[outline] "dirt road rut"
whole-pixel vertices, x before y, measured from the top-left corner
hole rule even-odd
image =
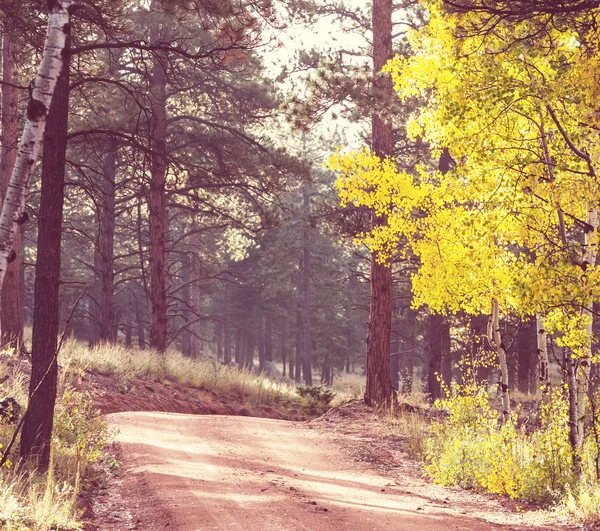
[[[291,530],[438,531],[460,530],[464,531],[542,529],[536,527],[495,523],[467,514],[464,507],[454,507],[451,499],[407,489],[376,473],[363,464],[350,459],[330,437],[303,424],[267,419],[220,416],[198,416],[161,413],[136,412],[110,415],[109,422],[118,428],[117,448],[125,470],[117,488],[118,492],[106,492],[99,502],[109,509],[98,529],[114,530],[119,529],[174,529],[182,531],[212,530],[277,531]]]

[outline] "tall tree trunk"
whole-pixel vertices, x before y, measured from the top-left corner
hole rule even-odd
[[[57,82],[68,54],[64,53],[68,45],[68,35],[70,31],[70,11],[73,0],[54,0],[48,3],[49,10],[47,31],[41,63],[33,85],[27,111],[27,119],[20,142],[18,153],[0,214],[0,286],[3,286],[8,264],[15,259],[15,239],[18,226],[27,220],[25,204],[46,125],[46,119]]]
[[[500,368],[500,379],[499,384],[501,397],[502,411],[502,416],[504,423],[508,420],[510,416],[511,407],[510,402],[510,392],[508,376],[508,370],[506,349],[502,340],[499,321],[499,305],[497,300],[493,298],[491,313],[488,322],[488,338],[491,345],[498,357]]]
[[[428,393],[433,401],[442,397],[441,375],[443,340],[442,336],[443,318],[442,314],[430,314],[429,319],[429,346],[430,354],[428,372],[427,385]]]
[[[398,329],[392,330],[392,334],[390,366],[390,378],[394,389],[397,393],[400,389],[400,335]]]
[[[166,258],[166,225],[167,213],[165,199],[166,173],[166,134],[167,128],[166,105],[166,70],[167,58],[165,53],[156,52],[150,78],[151,136],[151,174],[149,190],[149,216],[150,258],[149,262],[150,276],[151,323],[150,340],[150,347],[160,352],[166,351],[167,345],[167,321]],[[160,38],[160,31],[154,28],[151,32],[151,42],[158,42]],[[153,6],[157,0],[152,1]]]
[[[231,332],[232,334],[230,318],[231,320],[230,309],[230,299],[229,288],[227,283],[224,288],[224,310],[223,335],[224,333],[223,342],[223,346],[224,362],[227,366],[231,361],[232,352],[231,337]]]
[[[367,341],[367,355],[365,403],[374,406],[393,403],[395,395],[389,376],[391,323],[392,319],[392,274],[390,262],[379,263],[376,253],[372,253],[370,278],[371,294]],[[389,75],[382,75],[381,69],[392,56],[392,0],[374,0],[372,10],[374,89],[391,100],[394,96],[393,92],[392,81]],[[389,118],[374,112],[372,119],[372,151],[381,158],[393,156],[392,124]],[[386,217],[378,216],[373,211],[372,216],[372,229],[386,225]]]
[[[265,316],[265,334],[264,338],[265,348],[265,362],[273,362],[273,348],[272,319],[268,312]]]
[[[240,322],[238,325],[236,332],[235,355],[235,361],[240,367],[242,364],[242,355],[243,351],[242,347],[243,341],[243,332]]]
[[[1,142],[2,150],[0,164],[0,200],[4,200],[18,152],[19,119],[18,114],[18,89],[15,85],[13,43],[10,28],[5,27],[2,42],[2,131]],[[21,314],[21,253],[20,230],[17,226],[14,237],[13,248],[15,253],[14,260],[9,264],[1,291],[0,318],[1,335],[0,346],[7,346],[19,349],[23,341],[23,334]]]
[[[579,451],[581,451],[584,440],[584,428],[587,396],[589,387],[592,358],[593,324],[593,318],[594,314],[593,305],[593,301],[591,298],[586,302],[583,312],[583,316],[587,321],[586,326],[587,344],[583,354],[577,361],[576,373],[577,393],[578,427],[578,436]],[[584,245],[585,253],[583,259],[584,270],[588,268],[594,268],[596,264],[596,260],[598,249],[597,243],[599,218],[598,211],[595,207],[591,207],[588,211],[586,222],[585,239]],[[594,180],[597,180],[597,175],[593,174]]]
[[[135,300],[136,322],[137,328],[138,346],[141,350],[145,349],[146,345],[145,333],[144,316],[143,306],[139,299],[137,294]]]
[[[302,269],[303,287],[303,352],[304,356],[303,365],[304,380],[306,385],[312,385],[312,370],[311,366],[312,350],[312,338],[310,298],[310,277],[311,273],[310,244],[308,220],[309,214],[309,197],[308,190],[304,186],[303,193],[304,225],[303,230],[303,265]]]
[[[534,361],[536,358],[538,335],[536,331],[536,320],[530,319],[531,320],[522,322],[518,329],[514,344],[517,356],[517,379],[519,391],[523,393],[530,393],[531,374]]]
[[[182,295],[181,314],[186,327],[181,330],[180,334],[181,350],[183,355],[187,357],[192,357],[192,343],[191,322],[197,318],[191,309],[192,305],[191,288],[190,282],[192,278],[192,267],[191,263],[192,259],[187,252],[182,255],[182,279],[184,286],[182,290]]]
[[[97,278],[96,301],[98,310],[97,314],[98,338],[100,342],[114,343],[116,341],[115,324],[114,285],[114,241],[115,219],[115,194],[116,158],[117,142],[111,138],[103,162],[103,172],[100,184],[101,196],[98,213],[98,236],[95,251],[95,263]]]
[[[413,392],[414,368],[414,364],[416,341],[416,326],[417,312],[409,308],[407,316],[409,322],[408,331],[408,340],[406,344],[405,352],[403,358],[402,385],[402,392],[405,394],[409,394]]]
[[[257,328],[257,335],[258,333],[257,342],[258,350],[259,366],[258,368],[259,372],[263,372],[265,369],[265,343],[264,320],[263,315],[259,313],[259,325]]]
[[[22,458],[34,460],[39,470],[46,471],[49,464],[51,436],[57,388],[57,339],[59,323],[59,296],[61,265],[61,244],[69,102],[69,61],[65,59],[64,67],[58,81],[48,115],[48,122],[44,138],[44,143],[38,229],[38,242],[34,291],[35,296],[32,344],[32,368],[29,391],[30,399],[21,437],[20,454]]]
[[[450,323],[448,318],[443,318],[441,331],[442,333],[442,341],[441,345],[442,349],[441,356],[441,375],[444,388],[442,392],[445,392],[451,388],[452,378],[452,355],[451,346]]]
[[[296,345],[295,352],[296,356],[295,363],[295,374],[294,378],[297,383],[301,382],[302,378],[303,357],[302,346],[302,312],[297,308],[296,317]],[[290,371],[290,375],[291,373],[294,371]]]
[[[485,315],[471,315],[469,321],[468,345],[467,347],[470,360],[470,365],[469,370],[473,372],[467,377],[480,384],[487,381],[489,377],[489,364],[482,359],[485,348],[485,340],[487,324],[487,319]]]

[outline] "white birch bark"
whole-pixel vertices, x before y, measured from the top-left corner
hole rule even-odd
[[[8,263],[14,259],[13,244],[18,225],[26,220],[24,209],[32,177],[43,140],[47,114],[50,106],[55,87],[63,65],[63,53],[67,35],[70,31],[70,17],[69,10],[74,0],[49,0],[48,24],[42,59],[32,89],[27,112],[27,120],[22,135],[16,160],[0,215],[0,286],[2,286],[6,272]]]
[[[584,439],[584,426],[587,392],[589,385],[591,366],[593,329],[592,328],[593,318],[593,301],[591,299],[586,302],[583,312],[583,317],[587,320],[586,329],[588,342],[585,350],[583,354],[577,361],[577,369],[575,374],[577,399],[577,415],[578,419],[577,426],[579,447],[582,446]],[[585,250],[583,260],[584,268],[593,268],[596,264],[598,229],[598,210],[592,206],[588,211],[586,222],[587,226],[585,233]]]
[[[547,338],[543,318],[539,313],[536,316],[537,340],[538,364],[539,370],[538,375],[539,385],[542,395],[542,399],[543,403],[548,403],[550,399],[549,356],[548,355]]]
[[[509,421],[511,407],[510,404],[510,397],[508,377],[507,354],[502,340],[499,323],[499,305],[497,299],[492,299],[492,305],[490,317],[488,321],[488,328],[487,333],[490,344],[497,354],[499,361],[501,374],[499,384],[501,397],[502,413],[503,422]]]

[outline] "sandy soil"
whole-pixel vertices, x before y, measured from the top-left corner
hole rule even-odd
[[[108,415],[110,423],[119,429],[115,450],[123,465],[123,475],[98,495],[94,507],[95,529],[115,530],[138,529],[144,530],[173,529],[184,531],[206,530],[366,530],[472,531],[491,530],[560,529],[557,523],[535,523],[530,513],[525,514],[490,498],[431,485],[421,478],[416,465],[401,457],[404,466],[389,465],[399,457],[387,448],[375,447],[371,456],[372,440],[350,432],[345,434],[336,429],[336,416],[306,423],[257,418],[225,416],[198,416],[168,413],[137,412]]]

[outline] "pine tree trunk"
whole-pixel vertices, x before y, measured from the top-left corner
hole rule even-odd
[[[257,332],[258,336],[257,340],[258,352],[259,366],[258,368],[259,372],[263,372],[265,369],[265,338],[264,323],[264,319],[261,314],[259,320],[259,325],[257,328]]]
[[[531,375],[533,362],[536,358],[537,342],[536,324],[534,320],[530,320],[521,323],[517,332],[514,349],[517,355],[517,379],[519,391],[523,393],[529,393],[530,389]]]
[[[98,237],[95,249],[95,263],[97,278],[96,300],[97,306],[98,341],[106,343],[116,343],[115,322],[114,289],[114,241],[115,219],[115,189],[116,167],[116,153],[117,145],[115,139],[110,139],[107,151],[104,157],[102,179],[100,183],[101,196],[98,212]]]
[[[227,365],[231,363],[232,354],[231,333],[232,333],[230,319],[230,299],[229,288],[226,283],[224,290],[224,315],[223,332],[224,336],[223,341],[224,363]]]
[[[443,316],[439,314],[430,314],[429,321],[429,346],[430,354],[428,372],[427,387],[431,400],[434,401],[442,397],[441,374],[442,352],[442,340]]]
[[[16,83],[14,72],[14,52],[10,29],[5,27],[2,42],[2,109],[2,132],[1,141],[2,151],[0,163],[0,200],[4,200],[12,172],[17,158],[18,148],[19,119],[18,114],[18,87],[11,85]],[[15,254],[14,259],[8,266],[4,283],[1,290],[0,319],[1,334],[0,345],[19,349],[23,341],[23,335],[21,315],[21,253],[20,230],[17,226],[15,232],[13,246]]]
[[[414,362],[416,342],[416,323],[417,315],[416,311],[409,309],[408,314],[409,325],[408,336],[409,338],[406,347],[406,351],[403,357],[402,386],[402,392],[405,394],[409,394],[413,392],[414,368]]]
[[[66,61],[58,81],[48,116],[48,122],[44,138],[44,145],[38,227],[38,246],[37,250],[32,348],[32,369],[29,392],[30,400],[21,436],[20,455],[26,460],[33,459],[41,472],[47,470],[49,463],[51,437],[57,388],[57,338],[59,326],[59,298],[61,263],[61,245],[69,102],[69,72],[68,61]]]
[[[488,338],[491,345],[498,357],[500,368],[500,379],[499,383],[502,408],[502,417],[504,422],[508,421],[511,409],[510,400],[510,393],[508,377],[508,370],[506,349],[502,341],[499,320],[499,305],[496,299],[493,299],[491,312],[488,323]]]
[[[303,355],[302,348],[302,340],[303,336],[302,331],[302,314],[300,310],[301,309],[297,309],[296,316],[296,344],[295,375],[294,380],[295,378],[296,383],[300,383],[302,379]],[[294,371],[290,370],[290,374]]]
[[[151,146],[152,150],[151,161],[151,175],[149,189],[149,215],[150,257],[149,261],[151,314],[150,347],[160,352],[166,351],[167,345],[167,309],[166,270],[165,258],[166,224],[167,213],[165,199],[166,173],[166,131],[167,127],[166,116],[166,67],[167,61],[166,54],[156,51],[150,79],[151,127]],[[152,30],[151,42],[159,41],[158,30]]]
[[[393,330],[392,333],[391,354],[390,363],[390,378],[394,389],[397,393],[400,389],[400,335],[397,330]]]
[[[444,389],[442,394],[451,388],[452,380],[452,356],[451,345],[450,324],[448,318],[443,318],[441,331],[442,335],[442,339],[441,346],[442,350],[441,355],[441,375]]]
[[[392,319],[392,277],[391,264],[378,262],[376,254],[371,255],[371,265],[370,284],[371,288],[370,307],[367,340],[366,380],[365,403],[371,406],[394,403],[395,395],[389,376],[391,323]],[[374,88],[390,99],[394,98],[391,78],[387,75],[382,75],[381,70],[387,61],[393,57],[392,48],[392,0],[374,0],[372,11]],[[372,117],[372,151],[382,159],[393,155],[392,125],[389,118],[374,113]],[[373,229],[386,225],[387,219],[372,213],[371,221]]]
[[[265,361],[273,363],[273,346],[272,319],[268,312],[265,316],[265,334],[264,338],[265,346]]]
[[[138,341],[138,346],[141,350],[145,349],[146,345],[145,333],[144,316],[143,307],[141,303],[136,296],[135,306],[136,316],[137,333]]]
[[[303,287],[303,324],[302,328],[303,332],[303,365],[304,381],[307,386],[312,385],[312,369],[311,365],[312,355],[312,341],[310,287],[311,264],[310,255],[310,244],[308,223],[309,209],[309,196],[306,186],[303,191],[304,224],[303,233],[303,265],[302,269]]]

